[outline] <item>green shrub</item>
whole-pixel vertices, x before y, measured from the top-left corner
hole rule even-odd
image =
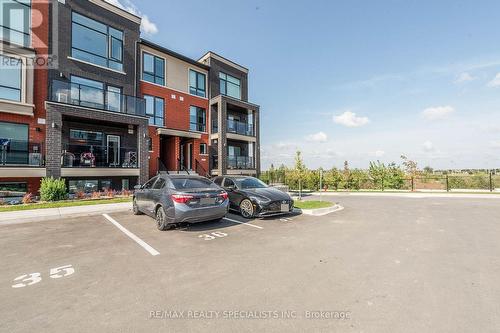
[[[66,199],[67,196],[65,180],[61,179],[55,179],[51,177],[49,178],[43,178],[41,182],[40,192],[41,200],[44,201],[57,201]]]

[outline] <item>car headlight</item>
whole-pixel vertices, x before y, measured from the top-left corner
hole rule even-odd
[[[272,200],[268,200],[270,199],[264,197],[250,196],[250,200],[259,204],[264,204],[269,202]]]

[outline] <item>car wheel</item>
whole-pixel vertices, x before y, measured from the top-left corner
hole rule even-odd
[[[137,202],[135,198],[134,197],[133,204],[133,214],[136,215],[142,215],[143,213],[139,210]]]
[[[162,231],[167,230],[174,229],[172,228],[176,226],[172,224],[168,224],[167,221],[166,214],[163,207],[161,206],[157,209],[156,214],[156,216],[155,220],[157,225],[157,228]]]
[[[243,217],[248,219],[253,217],[254,215],[254,208],[252,203],[249,199],[245,199],[241,201],[239,208],[240,208],[240,212]]]

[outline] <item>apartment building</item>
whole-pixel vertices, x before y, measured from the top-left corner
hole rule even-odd
[[[207,79],[210,68],[203,64],[146,40],[142,40],[140,44],[138,65],[140,74],[140,89],[142,96],[146,101],[146,112],[149,117],[149,172],[151,176],[160,171],[177,172],[192,172],[205,176],[209,176],[209,159],[208,150],[209,144],[208,111],[208,98]]]
[[[208,52],[198,61],[210,67],[209,76],[209,84],[210,98],[209,102],[211,125],[210,137],[211,175],[218,175],[228,174],[233,175],[260,175],[260,133],[259,129],[260,113],[260,107],[248,101],[248,69],[213,52]]]
[[[47,85],[47,79],[48,73],[46,65],[49,52],[48,46],[49,30],[47,24],[32,25],[31,22],[37,20],[35,13],[43,17],[49,17],[49,6],[48,2],[8,1],[3,0],[1,4],[0,13],[0,191],[5,191],[17,193],[37,192],[39,187],[40,179],[46,175],[44,164],[46,146],[45,141],[45,131],[46,115],[44,105],[48,92]],[[16,18],[16,22],[9,20],[11,16]]]
[[[41,178],[47,176],[65,178],[70,192],[112,189],[129,189],[161,171],[197,173],[204,176],[228,173],[256,175],[260,172],[259,135],[259,106],[248,102],[248,69],[211,52],[196,61],[140,37],[141,18],[102,0],[22,0],[3,0],[23,15],[13,20],[0,21],[0,179],[0,196],[7,191],[38,193]],[[4,14],[6,6],[0,9]]]

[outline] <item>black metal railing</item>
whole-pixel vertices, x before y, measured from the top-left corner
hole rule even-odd
[[[0,138],[0,166],[8,167],[10,166],[33,167],[40,167],[44,166],[44,144],[41,142],[35,142],[20,140],[14,140],[6,138]]]
[[[197,158],[195,161],[195,169],[196,173],[200,175],[201,176],[209,178],[210,175],[209,174],[207,171],[198,160]]]
[[[50,88],[50,101],[80,106],[132,115],[145,116],[146,103],[144,99],[133,96],[125,95],[118,92],[105,90],[85,85],[58,80],[52,80]]]
[[[234,120],[227,119],[227,131],[231,133],[234,133],[242,135],[250,136],[254,136],[254,134],[253,125],[248,123]]]
[[[84,168],[86,167],[91,168],[95,167],[104,168],[139,168],[138,153],[137,148],[116,147],[112,147],[97,145],[65,144],[67,145],[63,145],[63,150],[61,156],[61,166],[65,168]]]
[[[254,158],[249,156],[228,156],[227,161],[227,165],[228,169],[253,169],[254,167]]]

